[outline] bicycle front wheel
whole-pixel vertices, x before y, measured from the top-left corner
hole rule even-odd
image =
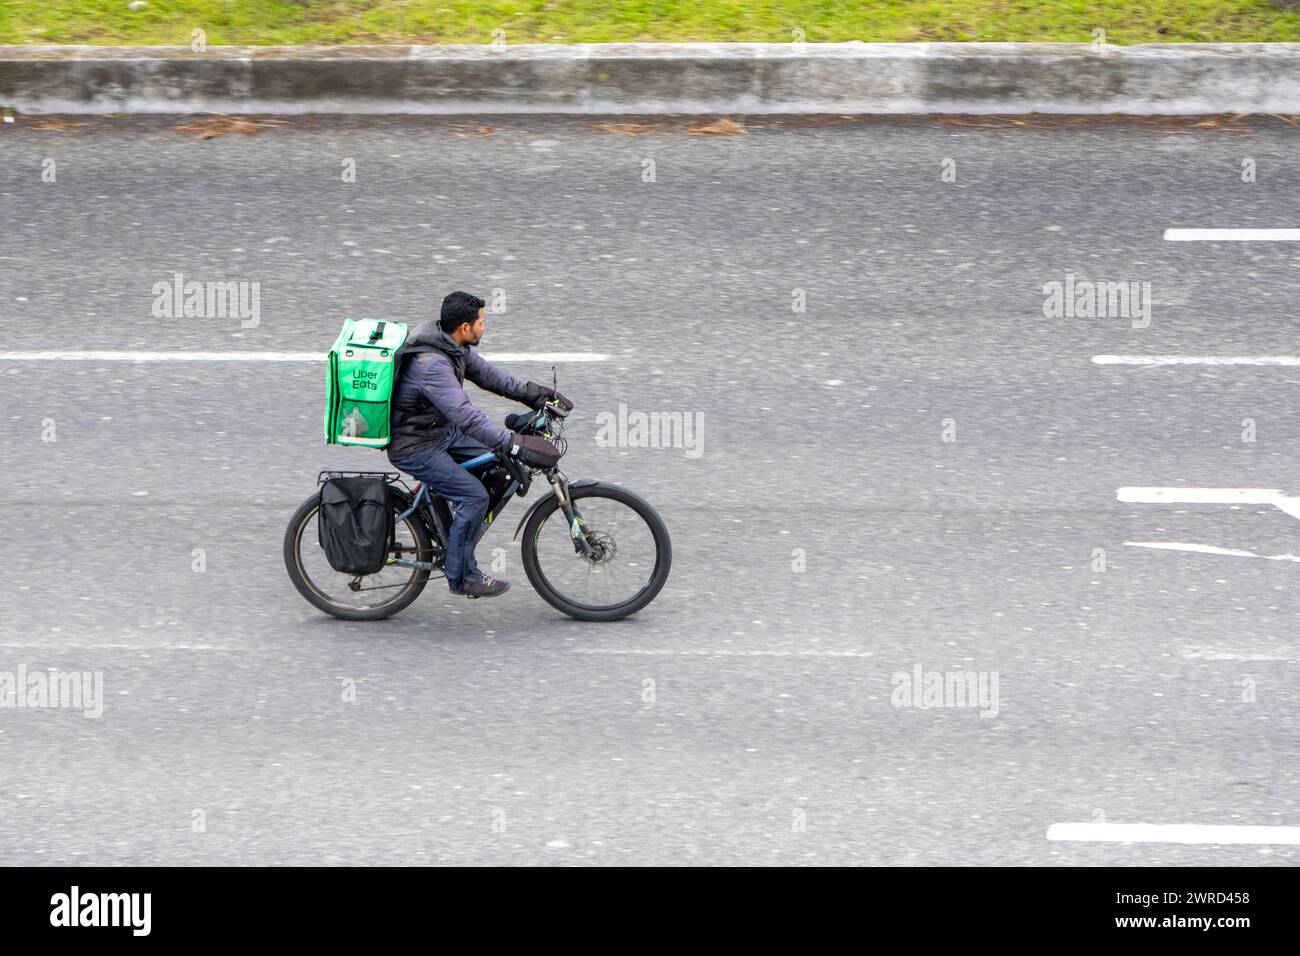
[[[622,619],[644,608],[659,594],[667,580],[671,564],[671,545],[666,525],[651,505],[634,493],[613,485],[598,483],[569,488],[579,518],[577,531],[584,535],[593,553],[589,555],[576,547],[573,533],[554,495],[532,514],[523,532],[522,554],[525,571],[533,587],[549,604],[576,619],[586,621],[610,621]]]
[[[434,553],[433,542],[423,521],[414,512],[397,524],[394,544],[385,567],[375,574],[360,576],[333,571],[319,542],[318,517],[319,495],[313,495],[300,506],[287,527],[283,546],[286,569],[297,590],[315,607],[340,619],[354,621],[382,620],[409,606],[423,590],[430,576],[430,570],[400,566],[393,562],[401,559],[432,562]],[[407,496],[394,487],[394,505],[400,512],[410,507]]]

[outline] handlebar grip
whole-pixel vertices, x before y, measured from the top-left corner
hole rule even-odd
[[[521,462],[509,455],[500,456],[505,466],[510,473],[512,477],[522,485],[528,484],[528,476],[526,470]]]

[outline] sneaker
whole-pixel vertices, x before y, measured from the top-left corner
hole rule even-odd
[[[464,595],[469,598],[479,598],[494,597],[506,592],[511,585],[507,582],[498,580],[483,574],[480,578],[464,581],[460,588],[451,587],[451,593]]]

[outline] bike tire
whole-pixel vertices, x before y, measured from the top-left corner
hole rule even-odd
[[[553,495],[532,513],[523,531],[522,556],[525,572],[533,588],[547,603],[576,620],[592,622],[605,622],[623,619],[641,610],[654,600],[665,585],[671,568],[672,554],[670,537],[666,525],[652,506],[638,495],[618,486],[599,482],[570,488],[570,496],[575,502],[584,498],[601,497],[618,501],[633,509],[646,523],[652,534],[656,548],[656,562],[654,571],[648,584],[632,598],[613,607],[596,609],[573,602],[557,591],[542,573],[537,556],[537,539],[544,522],[559,509],[559,500]]]
[[[309,497],[297,510],[286,528],[283,546],[283,556],[289,576],[298,592],[316,608],[341,620],[354,621],[372,621],[386,619],[406,608],[417,599],[428,582],[431,571],[417,569],[409,584],[395,595],[393,600],[364,608],[347,608],[334,603],[313,586],[301,563],[300,538],[319,507],[319,494]],[[432,540],[423,519],[414,513],[407,520],[418,548],[419,560],[428,561],[432,559],[433,549]],[[409,497],[398,488],[390,488],[397,514],[411,506]]]

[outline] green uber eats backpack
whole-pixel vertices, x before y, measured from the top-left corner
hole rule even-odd
[[[382,449],[390,443],[390,405],[396,378],[398,351],[406,340],[408,328],[405,324],[367,318],[347,320],[328,354],[326,407],[324,419],[324,436],[327,444],[356,445]]]

